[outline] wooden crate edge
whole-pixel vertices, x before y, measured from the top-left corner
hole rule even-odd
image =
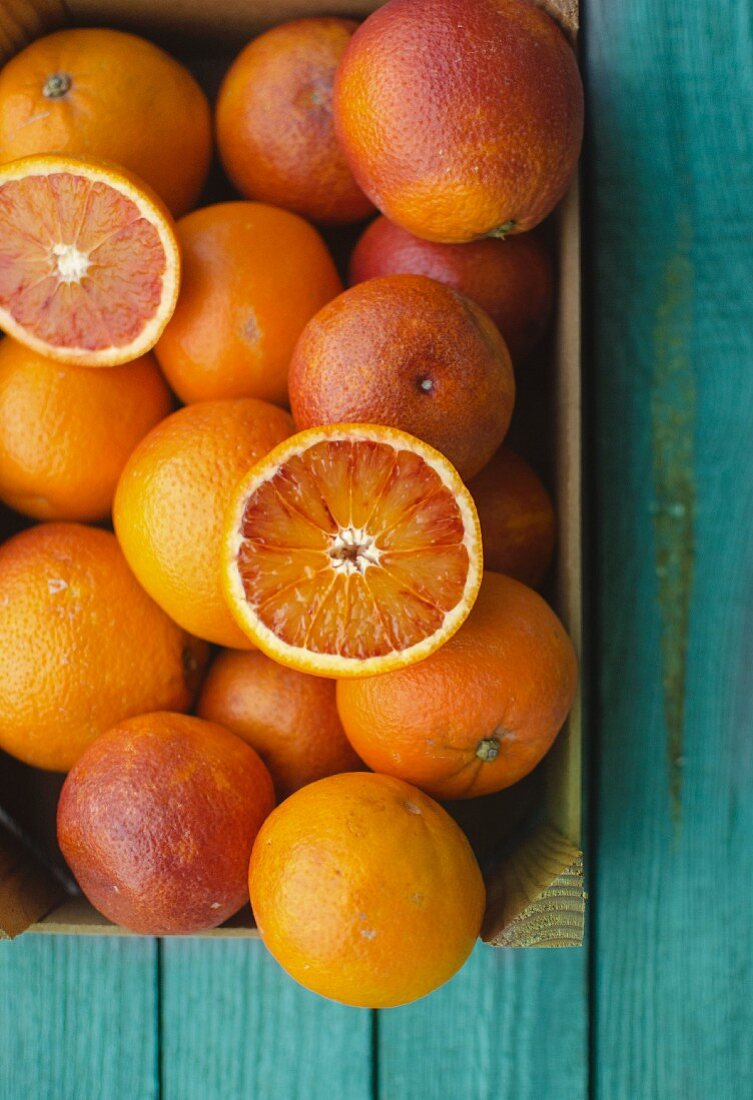
[[[41,864],[16,836],[0,823],[0,940],[15,939],[56,907],[66,895],[63,887]]]
[[[486,918],[481,932],[483,941],[495,947],[576,947],[583,944],[585,921],[584,865],[582,852],[549,823],[539,827],[515,850],[498,870],[490,887]]]

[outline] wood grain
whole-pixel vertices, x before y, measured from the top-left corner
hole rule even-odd
[[[54,879],[21,841],[0,821],[0,940],[14,938],[47,913],[65,897],[65,891],[60,883]]]
[[[62,0],[3,0],[0,10],[0,64],[28,43],[43,34],[53,30],[67,22],[66,8]]]
[[[588,1094],[587,1005],[585,982],[585,953],[582,948],[565,951],[533,950],[512,951],[479,946],[463,970],[452,981],[428,998],[413,1005],[379,1014],[379,1099],[390,1100],[584,1100]]]
[[[78,939],[27,935],[11,943],[0,943],[0,1098],[7,1100],[158,1100],[157,1004],[155,973],[156,948],[154,940]]]
[[[594,1051],[595,1095],[600,1100],[747,1100],[753,1087],[753,698],[750,669],[753,656],[753,179],[753,26],[748,5],[728,0],[635,0],[628,4],[591,0],[585,29],[592,137],[589,207],[592,219],[594,372],[598,446],[595,456],[598,517],[600,697],[594,723],[600,734],[596,830]]]
[[[171,940],[162,943],[162,1050],[163,1078],[161,1100],[225,1100],[245,1096],[266,1100],[372,1100],[372,1012],[348,1008],[324,1000],[296,985],[279,967],[259,941]]]
[[[542,825],[529,837],[515,848],[490,884],[487,909],[482,936],[485,941],[504,947],[578,947],[583,943],[585,906],[583,855],[575,846],[549,825]]]

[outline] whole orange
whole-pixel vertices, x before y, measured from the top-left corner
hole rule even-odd
[[[58,840],[63,854],[86,897],[107,918],[134,931],[149,935],[195,932],[217,926],[241,908],[247,898],[247,868],[255,835],[274,805],[273,784],[267,770],[255,751],[221,726],[180,714],[157,712],[137,717],[109,729],[80,759],[64,782],[57,811]]]
[[[191,633],[223,646],[248,649],[251,645],[230,614],[222,594],[220,556],[225,510],[236,483],[258,460],[293,431],[292,419],[285,411],[254,398],[200,403],[182,408],[158,424],[140,443],[126,464],[117,487],[113,509],[114,528],[128,563],[144,588],[169,615]]]
[[[135,581],[112,533],[75,524],[51,523],[33,527],[7,540],[0,549],[0,748],[34,766],[62,772],[70,768],[92,741],[116,722],[158,707],[184,711],[191,705],[208,649],[173,623]]]
[[[284,798],[302,786],[329,775],[359,769],[362,765],[346,736],[337,711],[334,681],[306,674],[280,665],[261,652],[242,652],[225,649],[215,659],[203,684],[196,711],[199,716],[218,723],[240,736],[258,752],[270,771],[279,797]]]
[[[142,437],[172,410],[172,397],[152,355],[146,355],[128,365],[101,370],[70,366],[49,360],[8,337],[0,342],[0,498],[16,510],[39,519],[102,520],[109,516],[117,481],[129,455]]]
[[[184,66],[148,40],[121,31],[82,28],[62,30],[36,40],[11,59],[0,72],[0,159],[2,163],[40,152],[106,159],[121,165],[138,175],[159,194],[176,217],[195,205],[206,178],[211,156],[211,120],[208,102],[201,88]]]
[[[571,709],[577,683],[577,663],[573,646],[558,618],[538,594],[515,579],[486,572],[478,599],[465,623],[446,645],[419,664],[366,680],[339,681],[337,689],[338,708],[347,734],[357,752],[372,769],[408,780],[440,799],[463,799],[494,792],[511,785],[530,772],[548,751]]]
[[[551,498],[540,478],[525,460],[506,446],[501,448],[483,470],[471,480],[468,486],[476,504],[481,525],[485,568],[509,575],[534,588],[543,582],[551,564],[556,536],[556,518]]]
[[[578,158],[583,131],[583,90],[574,53],[557,24],[538,7],[522,0],[392,0],[369,17],[355,33],[338,69],[334,98],[335,128],[357,182],[383,214],[416,236],[449,243],[522,232],[542,221],[564,195]]]
[[[288,365],[295,342],[309,319],[342,290],[342,284],[323,241],[315,229],[296,214],[260,203],[232,202],[205,207],[180,220],[176,228],[183,256],[182,285],[176,308],[155,349],[160,364],[175,393],[186,403],[232,397],[253,397],[286,404]]]
[[[419,239],[383,217],[378,217],[367,228],[357,243],[351,257],[349,272],[349,285],[377,277],[395,274],[418,274],[434,278],[470,298],[486,311],[499,328],[507,344],[514,364],[519,366],[528,359],[547,332],[554,307],[554,269],[550,251],[537,232],[515,236],[504,240],[484,239],[462,244],[442,244]]]
[[[348,772],[321,780],[298,791],[274,810],[261,829],[252,852],[249,881],[252,906],[261,938],[276,960],[298,982],[317,993],[349,1005],[374,1008],[398,1006],[421,998],[448,980],[465,962],[478,938],[485,905],[485,890],[479,867],[464,833],[440,806],[416,788],[389,776]]]
[[[251,40],[231,66],[220,89],[215,113],[218,147],[226,173],[244,196],[288,208],[314,221],[332,224],[358,221],[374,209],[355,182],[335,135],[332,114],[332,92],[336,67],[358,24],[352,20],[333,17],[312,17],[284,23]]]
[[[295,348],[290,367],[289,391],[292,413],[299,429],[341,422],[375,423],[401,429],[432,445],[450,459],[465,480],[485,466],[505,436],[513,411],[515,387],[509,352],[494,323],[475,303],[435,280],[416,275],[394,275],[357,284],[323,308],[306,326]]]

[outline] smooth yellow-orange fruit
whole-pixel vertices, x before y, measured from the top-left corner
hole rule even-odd
[[[187,710],[191,704],[207,654],[207,646],[188,635],[170,619],[141,588],[128,567],[114,536],[105,531],[68,522],[37,525],[9,539],[0,549],[0,747],[28,764],[55,771],[67,771],[99,734],[126,718],[156,709]]]
[[[253,848],[249,876],[251,903],[260,935],[272,955],[295,980],[314,992],[349,1005],[379,1009],[407,1004],[433,991],[459,970],[471,952],[479,933],[485,905],[485,890],[479,867],[466,837],[445,810],[415,787],[385,775],[351,773],[325,778],[298,791],[273,811],[262,827]]]
[[[161,366],[172,388],[185,403],[237,397],[252,397],[287,405],[288,364],[297,338],[312,316],[343,289],[331,256],[317,230],[297,214],[258,202],[228,202],[205,207],[180,220],[176,228],[182,251],[183,271],[181,290],[175,311],[155,350]]]
[[[0,499],[18,511],[38,519],[93,521],[108,519],[118,478],[131,452],[146,433],[172,410],[172,398],[155,360],[149,353],[134,362],[104,371],[73,366],[45,358],[8,337],[0,342]]]
[[[290,415],[277,407],[251,398],[198,403],[178,410],[155,427],[136,448],[123,471],[116,491],[113,512],[115,531],[129,565],[144,588],[174,620],[199,637],[230,648],[249,648],[249,639],[234,620],[222,594],[221,555],[225,514],[237,482],[271,449],[294,431]]]
[[[156,45],[136,35],[105,28],[72,28],[45,35],[24,48],[0,70],[0,163],[43,152],[110,160],[137,174],[162,198],[175,217],[195,206],[207,174],[211,155],[211,122],[208,102],[200,86],[184,66]]]

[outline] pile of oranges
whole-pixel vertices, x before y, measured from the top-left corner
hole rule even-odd
[[[516,374],[526,370],[550,328],[555,275],[544,220],[563,196],[577,161],[582,133],[582,88],[571,47],[554,21],[527,0],[392,0],[360,25],[344,18],[307,18],[279,26],[252,40],[229,67],[212,112],[201,87],[178,61],[140,37],[111,30],[64,30],[37,40],[0,69],[0,386],[0,500],[30,521],[0,547],[0,747],[33,767],[68,772],[58,807],[59,846],[86,897],[108,918],[140,933],[189,933],[219,925],[250,899],[260,935],[286,971],[308,988],[347,1004],[380,1007],[406,1003],[435,989],[462,966],[479,934],[485,905],[483,876],[468,839],[441,803],[500,791],[529,773],[548,751],[572,705],[578,676],[573,644],[536,589],[547,577],[555,544],[555,515],[549,493],[527,462],[503,444],[515,407]],[[236,198],[199,207],[214,148]],[[329,228],[369,219],[338,268],[326,242]]]

